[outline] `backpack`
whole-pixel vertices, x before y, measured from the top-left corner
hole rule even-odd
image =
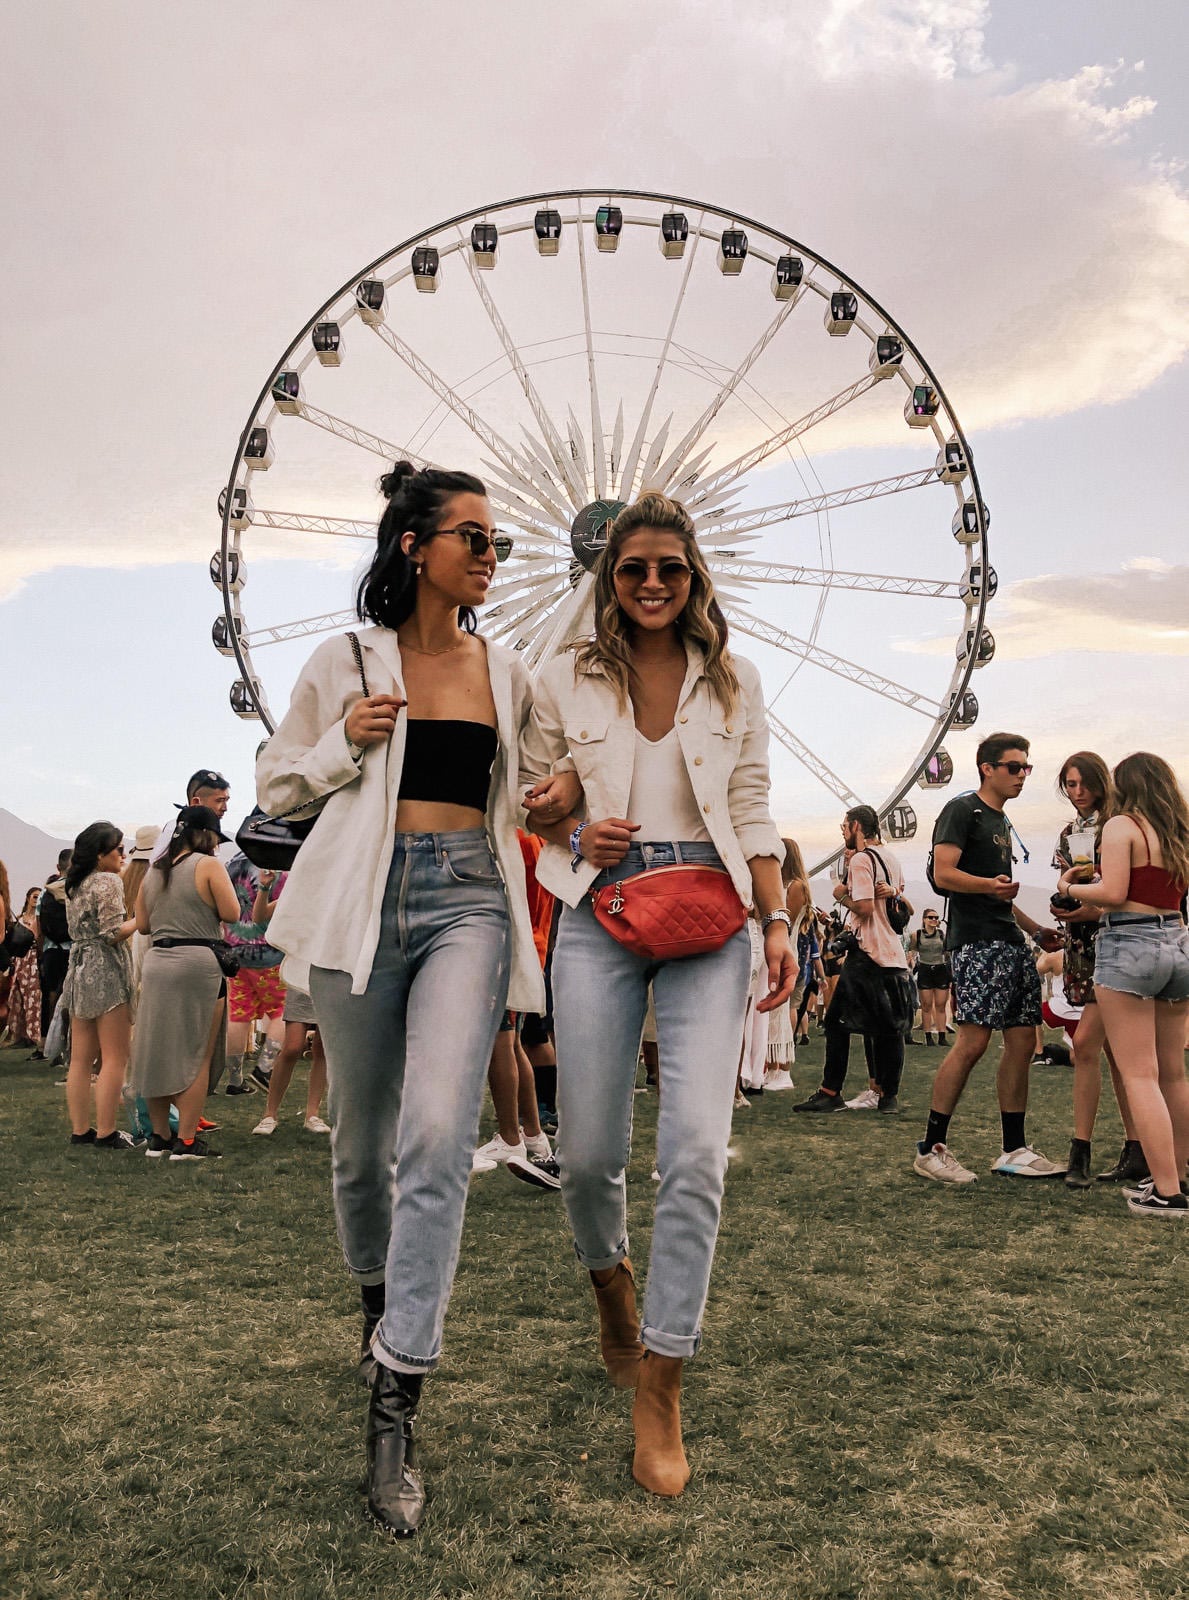
[[[53,891],[53,886],[48,886],[39,900],[38,916],[43,936],[59,946],[70,944],[70,938],[65,901],[57,896]]]
[[[935,878],[934,846],[931,842],[926,861],[926,876],[929,886],[939,897],[948,902],[949,892],[940,888]],[[973,799],[976,791],[969,791],[961,795],[955,797],[955,799]]]
[[[899,893],[895,893],[891,898],[884,902],[885,913],[892,930],[898,935],[903,933],[911,919],[911,913],[907,903]],[[891,886],[890,874],[886,865],[881,856],[871,846],[867,846],[867,853],[873,856],[883,871],[887,883]]]

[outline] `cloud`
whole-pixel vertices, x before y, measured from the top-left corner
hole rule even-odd
[[[987,0],[835,0],[805,13],[768,0],[638,5],[622,0],[560,12],[535,0],[461,8],[376,8],[366,51],[325,52],[330,5],[294,0],[266,41],[233,0],[212,0],[198,13],[117,1],[77,17],[66,68],[51,8],[27,8],[13,24],[25,70],[3,110],[23,157],[5,175],[7,304],[22,308],[6,336],[0,597],[34,573],[62,566],[205,562],[215,542],[213,503],[250,403],[286,341],[331,287],[413,228],[490,199],[603,175],[736,205],[836,260],[896,316],[936,368],[967,429],[978,432],[1133,397],[1181,360],[1189,344],[1189,201],[1177,171],[1139,153],[1150,104],[1126,64],[1079,63],[1066,77],[1028,82],[986,54]],[[832,448],[902,439],[852,407],[825,438]],[[475,85],[460,104],[437,93],[442,81]],[[359,455],[361,483],[377,464]]]
[[[1018,581],[997,597],[989,621],[995,637],[997,662],[1067,655],[1072,650],[1107,653],[1189,656],[1189,565],[1170,565],[1156,558],[1139,557],[1112,573],[1049,573]],[[903,641],[896,647],[912,654],[943,655],[953,650],[951,638]]]

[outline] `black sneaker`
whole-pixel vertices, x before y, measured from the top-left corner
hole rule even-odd
[[[1184,1218],[1189,1212],[1189,1198],[1180,1192],[1170,1197],[1161,1196],[1155,1189],[1145,1187],[1137,1196],[1126,1200],[1129,1211],[1142,1215],[1171,1219]]]
[[[1136,1141],[1125,1141],[1119,1157],[1114,1166],[1097,1175],[1096,1181],[1102,1183],[1142,1183],[1150,1177],[1149,1169],[1140,1144]]]
[[[257,1091],[258,1085],[250,1080],[236,1084],[229,1082],[224,1091],[226,1096],[241,1096],[253,1094]]]
[[[557,1161],[552,1157],[544,1157],[528,1152],[523,1162],[519,1157],[510,1157],[505,1164],[508,1172],[521,1180],[536,1186],[556,1191],[561,1188],[560,1171]]]
[[[79,1134],[72,1133],[70,1137],[70,1143],[73,1145],[88,1145],[96,1142],[96,1130],[90,1127],[85,1133]]]
[[[896,1115],[900,1113],[900,1107],[896,1095],[881,1094],[876,1108],[878,1113],[889,1115]]]
[[[154,1133],[149,1138],[144,1154],[149,1158],[159,1158],[169,1154],[172,1149],[174,1141],[172,1135],[166,1138]]]
[[[222,1152],[211,1149],[203,1138],[197,1137],[187,1144],[179,1137],[174,1140],[169,1158],[172,1161],[190,1161],[222,1158]]]
[[[258,1063],[251,1068],[250,1077],[255,1083],[255,1084],[266,1091],[270,1088],[271,1070],[268,1072],[263,1071]]]
[[[1065,1186],[1075,1189],[1083,1189],[1091,1187],[1093,1180],[1090,1170],[1091,1154],[1090,1142],[1075,1139],[1071,1141],[1067,1169],[1064,1179]]]
[[[93,1140],[96,1148],[115,1151],[127,1151],[134,1148],[133,1141],[130,1135],[120,1130],[114,1130],[111,1134],[101,1138],[96,1135]]]
[[[845,1102],[840,1094],[832,1095],[819,1088],[806,1100],[793,1106],[793,1112],[820,1113],[831,1113],[845,1109]]]

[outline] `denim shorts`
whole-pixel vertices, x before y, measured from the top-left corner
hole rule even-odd
[[[1189,1000],[1189,932],[1178,914],[1170,913],[1164,916],[1124,913],[1106,914],[1101,924],[1096,944],[1095,988],[1114,990],[1144,998],[1175,1002]]]

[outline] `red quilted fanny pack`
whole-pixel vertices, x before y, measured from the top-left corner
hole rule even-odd
[[[646,870],[600,889],[591,896],[596,919],[616,940],[640,956],[653,960],[671,960],[707,953],[720,948],[745,924],[747,913],[728,873],[720,868],[691,864]]]

